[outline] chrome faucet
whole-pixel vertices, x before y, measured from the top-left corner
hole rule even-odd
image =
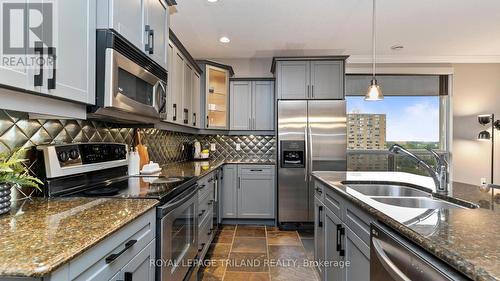
[[[448,194],[448,163],[443,155],[441,156],[431,149],[427,149],[431,154],[436,159],[437,165],[435,169],[430,166],[417,156],[404,148],[397,144],[395,144],[389,148],[390,153],[398,154],[402,153],[416,160],[418,165],[425,169],[427,173],[431,176],[433,180],[438,194]]]

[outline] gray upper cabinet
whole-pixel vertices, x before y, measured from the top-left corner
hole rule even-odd
[[[194,127],[199,127],[200,125],[200,113],[201,101],[200,97],[201,93],[200,84],[200,75],[195,71],[194,70],[192,77],[192,104],[191,111],[192,109],[191,118],[191,125]]]
[[[167,60],[168,30],[168,5],[162,0],[143,0],[147,2],[146,9],[147,7],[147,19],[145,27],[145,32],[144,47],[147,54],[156,62],[165,68],[167,68]]]
[[[171,40],[169,40],[167,48],[168,58],[168,91],[166,107],[167,113],[163,120],[169,122],[185,126],[200,128],[200,108],[201,104],[200,75],[201,71],[182,44],[172,32],[171,35]]]
[[[95,80],[96,18],[97,0],[77,0],[73,1],[63,1],[57,2],[57,9],[53,9],[52,21],[43,21],[38,29],[53,32],[52,41],[48,42],[46,38],[44,42],[35,40],[41,40],[34,35],[26,35],[22,40],[21,54],[15,54],[16,63],[20,58],[27,61],[43,56],[46,65],[28,67],[18,64],[10,66],[6,65],[0,66],[0,84],[15,87],[19,89],[31,91],[49,97],[89,104],[95,104]],[[24,34],[32,34],[28,26],[18,26]],[[4,61],[9,58],[8,53],[4,52]],[[41,49],[34,52],[27,52],[31,49]],[[29,1],[23,1],[30,7]],[[48,22],[54,24],[49,26]]]
[[[273,60],[273,69],[276,79],[277,99],[344,99],[344,87],[345,73],[344,66],[346,57],[326,57],[319,59],[304,58],[304,60],[293,58]]]
[[[230,130],[274,130],[274,107],[275,103],[274,96],[274,81],[259,81],[261,80],[251,81],[246,80],[242,81],[235,80],[230,82]]]
[[[237,187],[238,169],[238,165],[224,165],[222,175],[222,186],[220,192],[220,196],[222,207],[222,218],[237,218]]]
[[[230,130],[251,130],[252,112],[252,82],[248,81],[230,81]]]
[[[344,78],[343,61],[311,61],[311,81],[310,98],[315,99],[344,99]]]
[[[253,130],[274,130],[274,124],[275,120],[274,115],[275,104],[274,91],[274,81],[254,81],[253,84],[253,103],[252,101],[253,109],[252,113],[253,117]]]
[[[283,99],[304,99],[308,98],[309,94],[310,72],[310,65],[308,61],[283,61],[278,63],[276,72],[277,94],[278,98]]]
[[[97,18],[98,28],[112,28],[161,66],[167,70],[168,64],[168,59],[167,52],[168,47],[169,21],[168,4],[163,0],[105,0],[99,1],[97,9],[98,19]]]

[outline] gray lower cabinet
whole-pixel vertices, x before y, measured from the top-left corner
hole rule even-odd
[[[271,165],[255,165],[241,164],[239,165],[225,165],[223,169],[221,191],[222,217],[225,219],[273,219],[275,215],[275,168]]]
[[[332,189],[323,186],[320,182],[316,181],[314,186],[323,188],[322,194],[326,194],[322,196],[315,195],[315,261],[333,261],[350,262],[349,266],[342,267],[334,266],[320,267],[318,270],[323,281],[370,281],[370,258],[369,235],[369,225],[374,219],[367,214],[346,201]]]
[[[258,166],[240,165],[239,170],[238,199],[238,218],[251,218],[270,219],[274,218],[274,206],[275,199],[274,195],[275,191],[274,184],[274,169],[270,166],[256,165]]]
[[[324,230],[325,214],[324,210],[325,208],[321,200],[315,197],[314,203],[315,207],[314,216],[314,246],[315,260],[320,261],[325,260],[325,232]],[[317,267],[318,270],[323,280],[324,272],[324,267]]]
[[[345,238],[344,240],[345,258],[346,261],[350,261],[351,265],[346,267],[343,273],[342,280],[347,281],[353,280],[360,281],[370,281],[370,247],[363,242],[348,226],[344,226]],[[333,280],[333,279],[326,279],[329,280]],[[334,279],[337,280],[341,279]]]
[[[220,195],[222,208],[222,218],[228,218],[230,219],[237,218],[237,199],[238,169],[238,165],[224,165],[222,175],[222,186],[220,191]]]

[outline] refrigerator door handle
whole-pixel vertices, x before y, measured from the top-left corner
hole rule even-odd
[[[305,149],[305,175],[304,179],[307,183],[308,180],[309,168],[309,148],[308,129],[307,124],[304,128]]]
[[[311,181],[311,174],[313,170],[313,156],[312,151],[313,153],[312,136],[312,132],[310,127],[308,123],[307,128],[308,131],[307,131],[308,145],[307,149],[308,153],[308,157],[307,158],[308,162],[307,166],[309,167],[308,176],[308,180]]]

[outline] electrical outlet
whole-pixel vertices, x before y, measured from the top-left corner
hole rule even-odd
[[[486,178],[481,178],[480,181],[481,181],[481,185],[483,185],[483,186],[487,184]]]
[[[216,144],[214,143],[210,143],[210,151],[216,151]]]
[[[240,151],[241,149],[241,144],[240,143],[236,143],[236,151]]]

